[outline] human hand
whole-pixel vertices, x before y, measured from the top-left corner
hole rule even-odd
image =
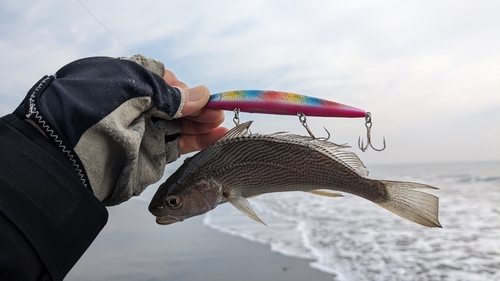
[[[181,153],[184,154],[206,148],[222,137],[229,129],[220,126],[224,120],[224,113],[220,110],[210,109],[204,107],[209,99],[210,93],[208,88],[204,85],[190,88],[185,84],[177,79],[177,78],[170,70],[165,70],[163,78],[169,85],[181,88],[184,96],[184,105],[181,111],[182,117],[178,119],[181,125],[182,131],[182,136],[177,139],[180,147]]]

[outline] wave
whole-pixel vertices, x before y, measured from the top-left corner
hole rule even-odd
[[[429,229],[404,220],[359,197],[348,195],[344,198],[327,198],[299,192],[268,194],[250,200],[256,212],[269,226],[264,227],[247,218],[228,204],[219,207],[205,216],[205,225],[227,234],[238,236],[251,241],[269,245],[272,251],[295,257],[312,259],[311,267],[334,275],[336,280],[500,280],[500,204],[500,176],[468,173],[444,173],[412,175],[401,174],[390,179],[422,182],[442,188],[432,193],[440,196],[440,219],[444,229]]]

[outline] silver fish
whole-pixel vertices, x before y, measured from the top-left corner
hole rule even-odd
[[[296,191],[305,191],[320,195],[334,197],[343,196],[335,191],[351,193],[371,201],[404,218],[427,227],[441,227],[438,218],[439,199],[435,196],[414,189],[437,189],[427,184],[367,179],[368,172],[362,162],[354,153],[343,150],[346,146],[318,140],[308,137],[285,133],[277,133],[266,135],[249,133],[251,121],[236,126],[214,144],[186,160],[158,189],[149,206],[149,210],[156,218],[157,224],[168,224],[181,221],[187,218],[205,213],[213,209],[219,204],[229,202],[239,210],[256,221],[264,223],[255,213],[246,198],[273,192]]]

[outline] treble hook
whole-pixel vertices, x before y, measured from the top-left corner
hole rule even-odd
[[[370,112],[366,112],[365,121],[365,126],[367,129],[367,142],[366,146],[364,146],[364,142],[361,139],[361,137],[358,138],[358,147],[359,147],[361,151],[365,152],[368,148],[369,146],[376,151],[383,151],[386,147],[385,136],[383,139],[383,148],[379,149],[373,147],[371,140],[371,129],[372,125],[371,118],[371,114]]]
[[[326,137],[322,137],[318,138],[314,136],[314,135],[308,126],[306,121],[306,116],[302,112],[298,112],[297,115],[299,119],[300,122],[307,131],[308,133],[313,139],[322,141],[326,141],[330,138],[330,134],[328,130],[324,127],[323,127],[326,132],[329,135]]]

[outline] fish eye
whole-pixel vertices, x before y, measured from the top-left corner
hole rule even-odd
[[[171,195],[166,198],[166,202],[168,205],[169,206],[174,209],[178,208],[182,205],[182,201],[180,197],[176,195]]]

